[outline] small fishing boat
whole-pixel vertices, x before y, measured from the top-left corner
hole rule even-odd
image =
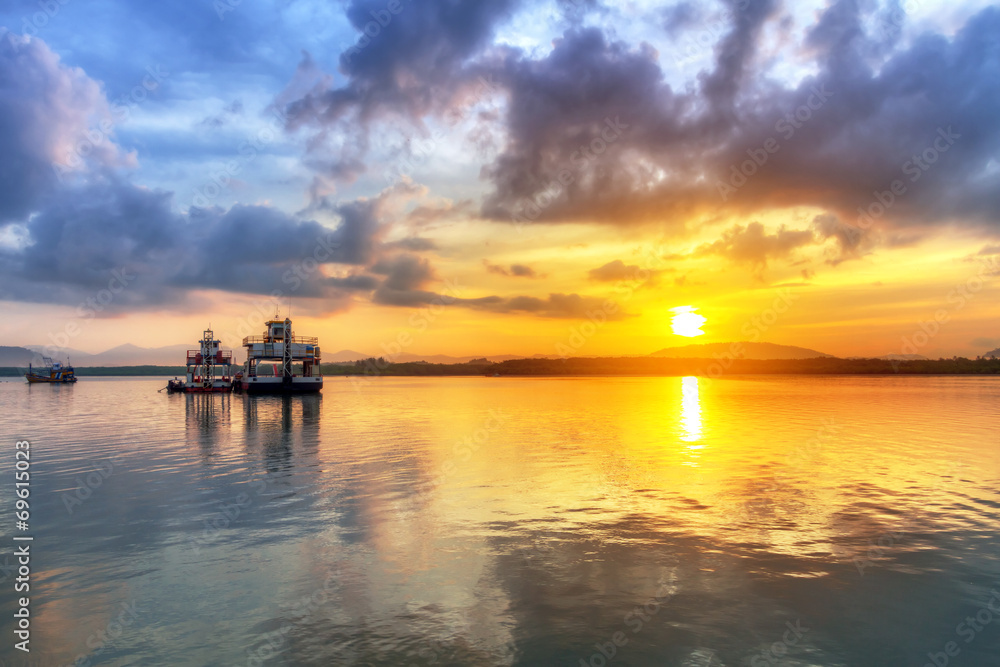
[[[219,393],[230,392],[233,387],[232,362],[232,351],[221,350],[221,341],[215,339],[212,329],[208,329],[203,332],[200,350],[187,350],[185,379],[176,378],[169,381],[166,388],[169,393]]]
[[[64,366],[59,362],[55,362],[49,357],[42,357],[44,366],[40,369],[34,368],[30,363],[28,372],[24,376],[29,383],[43,383],[58,384],[73,383],[77,382],[74,369],[71,365]]]

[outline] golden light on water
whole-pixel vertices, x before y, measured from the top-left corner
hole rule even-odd
[[[702,438],[702,417],[700,401],[698,378],[693,376],[689,376],[682,379],[682,394],[680,424],[681,435],[680,440],[687,442],[696,442]]]
[[[705,333],[701,328],[707,322],[706,318],[696,312],[697,308],[690,306],[680,306],[672,309],[673,314],[671,323],[672,331],[675,335],[687,337],[694,337],[702,335]]]

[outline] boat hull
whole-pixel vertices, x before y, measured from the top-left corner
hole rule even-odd
[[[62,378],[56,379],[56,378],[25,375],[27,382],[34,384],[34,383],[55,384],[71,384],[77,382],[76,377]]]
[[[192,394],[215,393],[230,393],[233,389],[230,387],[215,387],[211,388],[191,387],[182,387],[184,388],[170,389],[168,393],[188,393]]]
[[[233,390],[233,386],[230,382],[222,383],[217,383],[211,386],[204,386],[200,384],[192,384],[176,381],[169,381],[167,387],[168,393],[190,393],[194,394],[215,393],[228,393]]]

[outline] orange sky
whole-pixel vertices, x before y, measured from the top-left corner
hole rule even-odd
[[[571,226],[526,231],[523,235],[496,223],[458,221],[454,226],[479,231],[479,240],[450,239],[447,227],[430,236],[439,240],[442,259],[436,267],[438,292],[463,298],[510,293],[576,293],[596,300],[588,318],[541,317],[522,313],[494,313],[434,304],[411,308],[385,308],[360,299],[341,312],[318,316],[298,312],[301,306],[292,296],[292,314],[298,333],[318,335],[327,353],[349,348],[366,354],[557,355],[568,349],[578,355],[643,355],[668,346],[741,340],[755,340],[806,347],[842,357],[906,353],[929,356],[976,355],[992,349],[973,340],[996,337],[1000,308],[996,285],[997,257],[976,256],[983,243],[974,237],[946,234],[911,246],[869,253],[848,263],[830,265],[833,243],[758,264],[736,262],[715,256],[675,258],[694,253],[728,223],[681,238],[665,238],[653,227],[623,235]],[[245,332],[258,333],[263,310],[273,315],[273,300],[212,291],[198,293],[197,315],[175,309],[109,318],[81,318],[71,309],[8,303],[11,313],[0,333],[11,344],[69,343],[64,346],[96,353],[129,341],[145,348],[194,342],[209,323],[228,346],[237,347]],[[693,306],[706,320],[703,336],[688,338],[671,333],[672,307]],[[597,281],[589,272],[622,257],[626,277]],[[519,263],[532,268],[536,277],[513,277],[485,268],[485,259],[496,267]],[[766,226],[769,231],[796,217],[792,212],[774,212]],[[281,299],[280,314],[286,315],[288,299]],[[618,306],[602,307],[608,298]]]
[[[298,333],[319,336],[327,354],[346,349],[372,355],[642,355],[681,344],[752,340],[800,346],[839,356],[904,354],[977,356],[1000,346],[1000,209],[996,195],[1000,143],[1000,99],[996,94],[997,53],[990,38],[1000,29],[1000,10],[980,0],[868,7],[839,1],[664,4],[640,0],[622,6],[499,0],[469,5],[455,17],[440,3],[417,4],[367,37],[369,15],[325,4],[307,17],[297,5],[270,14],[245,7],[203,35],[156,6],[99,19],[72,4],[39,28],[1,10],[0,73],[9,82],[0,92],[0,172],[0,342],[6,345],[52,345],[94,353],[127,343],[147,347],[194,343],[209,323],[229,347],[262,329],[262,317],[291,312]],[[681,307],[705,319],[702,336],[676,336],[671,318]]]

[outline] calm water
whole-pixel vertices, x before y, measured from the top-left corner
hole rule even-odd
[[[74,387],[29,387],[20,382],[0,382],[0,504],[4,541],[0,615],[13,614],[14,442],[27,438],[32,452],[32,653],[24,660],[4,620],[2,664],[215,665],[671,665],[702,667],[778,665],[925,665],[1000,665],[1000,378],[588,378],[560,379],[460,378],[352,380],[329,378],[321,397],[168,396],[157,392],[164,379],[83,379]]]

